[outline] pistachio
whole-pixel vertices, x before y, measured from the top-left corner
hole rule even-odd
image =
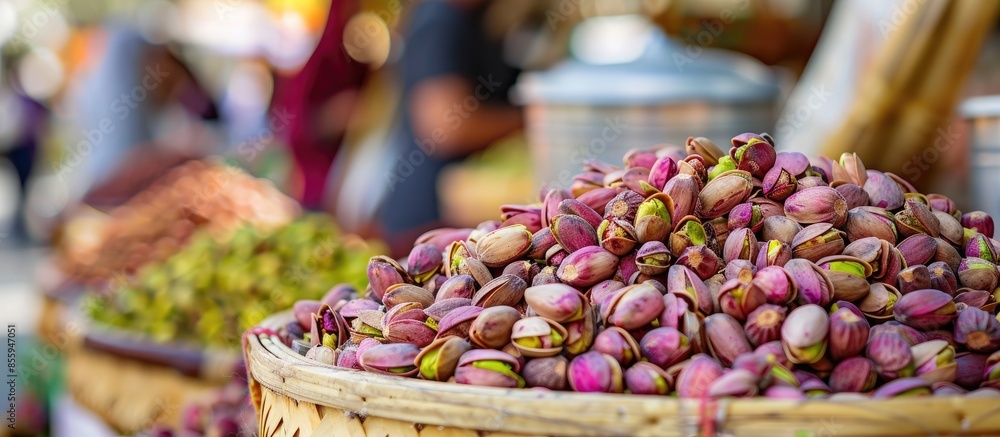
[[[809,304],[797,308],[790,313],[781,329],[782,345],[786,354],[792,363],[814,363],[822,359],[827,349],[829,328],[828,318],[825,311],[817,305]]]
[[[763,244],[757,258],[756,266],[759,270],[769,266],[775,266],[780,267],[787,263],[792,257],[792,251],[790,246],[778,240],[769,240]]]
[[[970,307],[960,312],[955,322],[954,337],[955,342],[964,346],[970,351],[985,354],[994,352],[1000,349],[1000,321],[991,314],[978,308]]]
[[[764,241],[773,240],[777,240],[787,245],[791,245],[795,236],[803,228],[797,222],[782,215],[768,217],[763,220],[760,232]]]
[[[376,297],[381,300],[387,289],[392,285],[411,282],[409,275],[396,261],[386,256],[377,256],[371,258],[368,265],[367,273],[369,282]]]
[[[419,303],[423,307],[427,307],[434,303],[435,297],[431,292],[421,287],[409,284],[394,284],[387,289],[382,299],[384,305],[389,309],[402,303],[413,302]]]
[[[580,249],[566,257],[557,270],[557,276],[562,282],[579,287],[589,287],[613,276],[618,265],[618,257],[596,245]]]
[[[874,320],[887,320],[893,318],[894,306],[901,296],[900,292],[892,286],[881,283],[873,283],[870,287],[870,291],[862,300],[858,302],[858,308],[863,312],[865,316]]]
[[[607,204],[617,195],[617,191],[613,188],[602,187],[602,188],[593,189],[577,197],[577,200],[593,209],[600,214],[605,214]]]
[[[586,299],[579,291],[569,285],[561,284],[548,284],[527,288],[524,292],[524,298],[529,307],[539,315],[553,320],[559,323],[571,322],[583,318],[583,309]]]
[[[781,201],[785,199],[795,192],[798,183],[796,177],[784,168],[776,166],[770,169],[765,175],[762,181],[762,186],[763,194],[766,198],[777,201]]]
[[[931,340],[912,346],[911,351],[915,367],[915,375],[933,383],[940,382],[953,382],[957,376],[957,364],[954,359],[956,352],[954,347],[947,340]]]
[[[817,265],[826,272],[833,286],[833,298],[838,300],[857,301],[865,297],[870,290],[870,286],[866,279],[872,274],[872,267],[861,259],[842,255],[825,257],[818,261]]]
[[[961,219],[961,223],[964,228],[971,229],[986,236],[991,238],[995,235],[994,230],[994,222],[992,217],[988,214],[982,211],[973,211],[962,215]]]
[[[876,372],[882,377],[889,380],[899,378],[909,377],[915,375],[915,367],[910,346],[901,335],[894,333],[879,333],[872,336],[867,346],[866,354],[875,364]]]
[[[805,394],[801,392],[798,388],[787,386],[776,385],[767,388],[764,392],[762,396],[773,399],[798,400],[802,400],[806,399]]]
[[[703,354],[697,354],[682,368],[676,380],[676,390],[678,395],[682,398],[701,399],[708,395],[711,385],[723,375],[723,368],[715,359]]]
[[[602,306],[606,299],[610,297],[618,290],[627,286],[623,282],[615,280],[605,280],[591,287],[588,292],[592,305],[596,307]]]
[[[688,247],[698,245],[704,245],[708,243],[708,235],[705,228],[698,218],[692,216],[685,216],[676,224],[674,230],[669,237],[669,247],[673,256],[679,256]]]
[[[942,291],[930,289],[914,291],[901,297],[894,307],[894,316],[896,320],[917,329],[935,329],[946,325],[956,318],[956,307],[950,296]]]
[[[719,175],[706,184],[699,194],[696,210],[700,216],[711,219],[722,216],[736,205],[745,201],[750,195],[752,191],[751,173],[740,170],[730,170]]]
[[[628,366],[637,361],[642,357],[642,353],[639,344],[629,332],[621,328],[615,326],[611,326],[598,333],[594,340],[592,351],[593,350],[601,352],[612,357],[623,366]],[[681,336],[678,331],[678,336],[683,337]]]
[[[583,310],[583,318],[566,324],[567,336],[565,343],[565,352],[570,356],[575,356],[587,351],[592,347],[598,327],[596,314],[593,308],[585,300]]]
[[[476,306],[467,306],[453,309],[449,312],[438,322],[437,329],[438,332],[437,337],[442,338],[449,336],[457,336],[461,338],[469,338],[470,329],[473,323],[483,311],[483,308]]]
[[[831,187],[811,187],[794,193],[785,200],[784,207],[785,215],[795,220],[801,224],[821,223],[826,222],[838,227],[843,225],[847,218],[848,206],[846,200],[841,194]]]
[[[605,219],[601,224],[597,230],[600,246],[615,256],[623,256],[632,250],[638,242],[636,231],[631,222],[619,219]]]
[[[559,203],[558,212],[559,214],[568,215],[572,215],[580,217],[587,221],[595,230],[600,224],[603,218],[599,213],[589,206],[576,199],[566,199]]]
[[[1000,272],[995,264],[980,258],[963,258],[959,266],[958,273],[959,282],[965,287],[981,290],[994,290],[997,286],[1000,279]]]
[[[964,234],[964,229],[957,218],[941,211],[933,210],[932,213],[937,218],[940,225],[940,237],[953,245],[962,245]]]
[[[323,304],[319,301],[311,300],[299,300],[293,306],[293,313],[296,320],[302,329],[310,329],[313,319],[313,315],[318,313]]]
[[[927,205],[914,198],[908,198],[904,203],[904,210],[896,213],[895,217],[900,234],[904,236],[908,236],[918,234],[927,234],[933,237],[938,237],[940,233],[940,223]]]
[[[499,349],[509,342],[514,324],[523,317],[518,310],[509,306],[494,306],[482,310],[469,325],[469,339],[478,346],[485,348]]]
[[[668,269],[667,284],[667,292],[684,299],[692,310],[697,311],[703,314],[711,314],[713,311],[713,304],[711,295],[709,290],[703,281],[692,271],[684,266],[675,264]]]
[[[705,245],[699,245],[686,248],[676,260],[676,264],[684,266],[688,268],[704,281],[718,273],[721,266],[721,261],[718,256]],[[665,263],[660,271],[656,274],[666,272],[668,267]],[[640,263],[640,271],[643,267]],[[662,251],[666,251],[665,246]]]
[[[626,388],[633,394],[642,395],[666,395],[670,392],[672,383],[672,377],[663,369],[647,362],[638,362],[627,369],[624,373],[624,380]]]
[[[645,199],[640,205],[637,212],[635,220],[635,228],[637,239],[641,242],[660,241],[666,239],[672,228],[672,215],[674,211],[674,206],[672,198],[668,194],[662,193],[656,193]]]
[[[524,379],[519,375],[520,365],[516,358],[504,352],[488,349],[480,349],[467,351],[460,357],[454,376],[455,382],[462,384],[508,388],[522,388],[526,385]]]
[[[931,387],[931,383],[921,378],[902,378],[897,380],[891,381],[875,390],[871,395],[872,399],[885,399],[899,397],[928,396],[932,394]]]
[[[766,297],[762,289],[751,285],[752,281],[749,283],[745,281],[745,278],[734,278],[726,281],[721,287],[718,298],[719,305],[722,312],[742,321],[746,320],[747,315],[755,309],[766,302]]]
[[[732,231],[726,241],[723,253],[725,261],[728,263],[738,259],[744,259],[753,262],[756,260],[758,247],[757,246],[757,240],[753,232],[747,228],[743,228]]]
[[[527,254],[531,247],[533,235],[524,225],[514,225],[513,226],[503,227],[486,234],[478,241],[476,248],[478,260],[488,267],[502,267],[511,262],[518,259]]]
[[[591,351],[575,357],[569,364],[567,372],[569,385],[576,392],[595,392],[620,393],[624,390],[623,373],[621,367],[612,357],[595,351]]]
[[[739,170],[747,171],[753,176],[757,178],[763,178],[767,171],[773,167],[776,159],[776,152],[772,144],[759,138],[751,138],[748,142],[730,149],[730,157],[736,165]]]
[[[461,356],[473,348],[469,342],[459,337],[439,338],[421,350],[414,360],[414,364],[419,370],[420,376],[425,379],[439,381],[446,381],[453,376]]]
[[[843,233],[828,223],[817,223],[806,227],[796,234],[791,243],[792,251],[792,256],[796,258],[803,258],[815,262],[825,257],[840,254],[845,248]]]
[[[977,233],[966,242],[965,257],[970,258],[978,258],[996,264],[998,260],[996,251],[989,239],[983,233]]]
[[[726,314],[713,314],[705,318],[704,327],[709,352],[725,367],[731,366],[736,357],[741,354],[751,352],[752,348],[744,334],[742,325],[734,318]]]
[[[557,355],[562,351],[567,334],[566,329],[555,321],[542,317],[537,316],[523,318],[515,322],[512,328],[511,339],[514,345],[523,355],[531,357],[545,357]]]
[[[721,157],[726,156],[726,154],[721,148],[708,138],[702,137],[688,137],[685,144],[685,148],[688,155],[698,155],[704,158],[707,165],[716,165]]]
[[[906,238],[897,245],[897,248],[900,252],[907,266],[908,265],[927,264],[935,254],[937,242],[933,238],[923,234],[917,234]]]
[[[862,186],[869,195],[871,205],[889,210],[894,210],[902,206],[904,202],[903,192],[895,181],[884,173],[874,170],[866,170],[867,180]]]
[[[476,283],[471,275],[455,275],[445,281],[437,291],[436,300],[441,300],[453,298],[464,298],[471,299],[475,291]]]
[[[760,290],[768,303],[780,305],[787,305],[796,300],[796,286],[793,280],[783,268],[776,266],[769,266],[761,269],[755,274],[750,285]]]
[[[558,244],[568,253],[572,253],[582,248],[590,246],[597,246],[598,243],[596,230],[584,219],[578,216],[570,215],[557,215],[552,218],[552,223],[550,227],[553,237]]]
[[[686,174],[680,174],[667,181],[662,190],[664,194],[672,200],[673,208],[670,212],[670,216],[675,219],[689,215],[694,214],[699,192],[702,188],[699,180],[693,176]]]
[[[326,364],[331,365],[335,365],[337,361],[337,350],[333,348],[320,344],[314,346],[307,351],[305,355],[306,358]]]
[[[414,361],[420,352],[420,348],[412,344],[406,343],[392,343],[390,344],[379,344],[366,350],[358,356],[358,362],[368,372],[409,377],[417,374],[418,368],[414,365]]]
[[[643,358],[649,362],[665,369],[678,363],[689,357],[692,351],[689,339],[677,329],[669,327],[660,327],[650,331],[643,336],[639,343],[639,349]]]
[[[527,287],[527,283],[524,280],[517,276],[506,274],[498,277],[484,284],[480,290],[474,295],[472,300],[474,305],[485,308],[496,306],[514,306],[521,300]]]
[[[958,210],[955,202],[947,196],[935,193],[931,193],[926,196],[932,209],[936,211],[942,212],[950,216],[957,217],[961,217],[956,214]]]
[[[664,311],[664,305],[661,292],[648,281],[640,284],[630,285],[617,291],[601,305],[601,318],[606,326],[617,326],[627,330],[639,329],[655,320]]]
[[[870,325],[856,308],[840,308],[833,312],[830,317],[829,345],[828,349],[831,357],[835,360],[842,360],[859,354],[865,349],[869,336]]]
[[[930,271],[925,265],[914,265],[901,270],[898,275],[899,290],[903,296],[915,290],[931,288]]]
[[[439,300],[423,310],[426,316],[431,318],[438,322],[446,315],[453,310],[461,307],[472,306],[472,300],[467,298],[449,298]]]
[[[750,343],[755,346],[759,346],[769,342],[780,340],[780,331],[785,319],[788,310],[786,307],[769,304],[763,304],[749,314],[744,325],[744,332]]]
[[[542,206],[540,213],[540,223],[542,228],[547,227],[551,227],[553,218],[560,214],[559,207],[562,201],[574,198],[567,190],[561,189],[549,189],[543,199]]]
[[[897,230],[894,218],[889,212],[884,209],[875,207],[857,207],[849,210],[847,220],[844,228],[848,240],[852,242],[865,238],[873,237],[893,243],[897,241]]]
[[[552,247],[557,245],[557,243],[550,228],[543,228],[532,235],[531,248],[525,257],[532,260],[544,260],[546,254]]]
[[[858,393],[863,393],[871,391],[875,386],[877,379],[874,364],[870,359],[859,356],[854,356],[846,359],[837,364],[833,370],[829,378],[829,385],[832,391],[839,393],[847,392]]]
[[[528,387],[543,387],[552,390],[563,390],[568,386],[567,375],[568,361],[565,357],[559,356],[545,357],[532,359],[525,364],[522,371],[525,382]]]
[[[409,255],[407,261],[407,272],[417,283],[423,283],[429,279],[441,269],[443,260],[443,255],[441,251],[433,245],[427,244],[419,244],[414,246]]]
[[[849,183],[838,185],[835,188],[844,198],[847,203],[848,210],[864,206],[868,206],[870,202],[870,199],[866,191],[861,187],[857,185]]]

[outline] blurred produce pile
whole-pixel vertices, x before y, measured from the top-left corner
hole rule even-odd
[[[197,229],[204,228],[208,236],[224,240],[238,227],[245,224],[264,231],[273,230],[290,222],[299,214],[299,208],[293,200],[280,193],[269,181],[255,178],[236,168],[213,162],[193,160],[177,167],[149,187],[106,215],[88,214],[78,216],[68,222],[57,250],[56,264],[70,277],[71,282],[84,284],[91,288],[104,288],[107,281],[117,276],[131,276],[142,266],[164,260],[179,251]]]
[[[203,345],[234,348],[243,331],[260,322],[265,316],[292,306],[297,299],[319,298],[334,284],[345,282],[362,288],[365,284],[367,259],[385,250],[352,235],[343,235],[327,216],[308,215],[271,233],[245,226],[236,230],[231,238],[223,242],[218,241],[210,228],[198,231],[192,236],[188,245],[162,263],[150,264],[142,268],[122,286],[113,292],[91,295],[84,306],[93,320],[109,326],[145,334],[158,341],[189,341]]]

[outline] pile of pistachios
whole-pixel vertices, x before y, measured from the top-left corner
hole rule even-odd
[[[383,249],[379,246],[340,232],[330,218],[320,215],[307,215],[270,233],[251,226],[239,227],[229,240],[221,243],[206,230],[197,231],[185,247],[162,263],[147,265],[131,277],[119,277],[110,289],[89,296],[84,305],[87,315],[100,324],[141,334],[161,342],[178,341],[231,349],[238,348],[241,333],[260,322],[267,316],[292,305],[296,300],[324,294],[332,285],[344,282],[359,286],[365,283],[366,260]]]
[[[843,154],[839,161],[777,151],[770,135],[747,133],[735,136],[727,152],[706,138],[689,138],[685,146],[629,151],[620,166],[590,160],[568,189],[545,189],[538,204],[502,206],[499,220],[482,223],[475,229],[440,229],[421,236],[404,263],[379,255],[368,262],[368,286],[359,298],[348,286],[335,288],[321,300],[295,303],[295,319],[284,330],[288,344],[308,357],[332,365],[389,375],[476,385],[705,398],[761,396],[790,399],[833,396],[885,398],[907,395],[956,394],[1000,395],[1000,323],[996,315],[999,276],[993,218],[982,212],[961,213],[954,202],[943,195],[923,194],[897,175],[866,169],[856,154]]]

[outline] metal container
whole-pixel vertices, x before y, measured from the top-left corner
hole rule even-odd
[[[970,153],[970,173],[971,201],[975,208],[986,212],[995,218],[1000,218],[1000,193],[997,189],[1000,185],[1000,95],[994,95],[973,98],[965,100],[961,106],[961,114],[969,123]]]
[[[645,40],[645,47],[635,60],[612,64],[597,64],[577,59],[567,60],[546,71],[523,74],[514,90],[516,99],[526,105],[526,130],[539,185],[552,184],[568,186],[586,159],[596,158],[617,164],[628,149],[668,143],[682,146],[688,136],[705,136],[725,148],[734,135],[744,132],[763,132],[773,129],[779,87],[774,71],[753,59],[734,53],[700,47],[690,47],[669,39],[656,26],[650,26],[644,38],[627,40],[633,45]]]

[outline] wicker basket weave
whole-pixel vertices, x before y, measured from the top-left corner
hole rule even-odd
[[[250,336],[246,344],[251,395],[257,409],[260,437],[291,436],[409,437],[414,436],[682,436],[705,435],[760,436],[829,436],[1000,435],[1000,402],[995,398],[935,397],[843,402],[812,400],[799,402],[763,399],[702,401],[657,397],[498,389],[384,376],[325,365],[303,358],[271,335]],[[261,326],[274,329],[292,320],[291,312],[269,317]]]
[[[182,408],[189,403],[201,399],[230,380],[240,360],[239,354],[198,353],[150,343],[138,342],[132,338],[84,329],[79,332],[68,330],[69,340],[66,350],[66,387],[77,402],[100,417],[108,425],[127,436],[147,430],[156,423],[176,429],[180,428]]]

